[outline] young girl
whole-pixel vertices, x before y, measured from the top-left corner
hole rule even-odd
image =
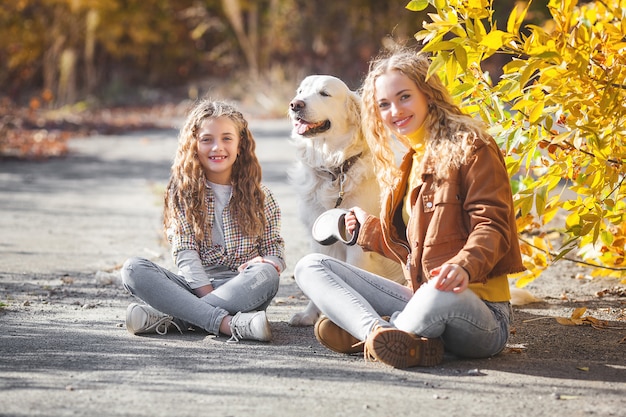
[[[148,304],[133,303],[127,308],[126,324],[128,331],[134,334],[153,333],[165,334],[170,323],[180,329],[193,325],[212,333],[228,335],[235,341],[242,339],[270,341],[271,332],[265,311],[278,290],[280,273],[284,268],[284,241],[280,235],[280,210],[271,192],[261,184],[261,168],[255,153],[255,141],[242,114],[229,104],[203,100],[192,109],[179,135],[179,144],[166,192],[164,208],[164,226],[179,273],[175,274],[145,259],[133,258],[127,260],[122,270],[123,283],[129,292]]]
[[[336,260],[319,254],[308,255],[298,262],[295,273],[296,281],[303,291],[325,315],[316,323],[315,334],[321,343],[337,352],[352,353],[365,350],[366,359],[374,359],[395,367],[432,366],[442,362],[444,349],[461,357],[482,358],[497,354],[506,345],[511,318],[510,297],[507,274],[523,270],[517,235],[510,184],[503,158],[496,144],[477,121],[462,113],[437,77],[426,78],[430,60],[424,55],[401,49],[393,54],[374,59],[362,88],[363,126],[375,156],[378,179],[384,194],[380,217],[374,217],[356,206],[345,218],[347,231],[353,232],[358,221],[360,228],[357,242],[365,250],[375,251],[402,263],[409,286],[403,286]],[[398,169],[391,147],[392,134],[409,149]]]

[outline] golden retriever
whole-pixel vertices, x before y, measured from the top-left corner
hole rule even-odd
[[[378,215],[380,208],[380,194],[375,175],[371,152],[363,136],[360,124],[360,98],[341,79],[326,75],[310,75],[301,82],[289,106],[289,116],[292,123],[291,139],[296,148],[297,163],[290,173],[290,181],[298,197],[298,210],[300,219],[309,232],[319,214],[331,209],[359,206],[371,214]],[[323,253],[398,282],[405,283],[400,264],[374,253],[364,251],[357,245],[351,247],[340,242],[324,247],[311,238],[311,251]],[[310,301],[305,310],[294,315],[288,323],[293,326],[309,326],[314,324],[319,315],[319,310]]]

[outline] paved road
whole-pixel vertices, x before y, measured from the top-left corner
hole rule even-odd
[[[197,333],[142,337],[130,336],[123,327],[125,309],[131,299],[106,272],[115,271],[129,255],[147,256],[170,266],[171,262],[160,235],[161,197],[176,144],[176,129],[72,140],[70,157],[41,163],[0,161],[0,301],[5,305],[0,316],[0,416],[402,416],[406,415],[463,416],[621,415],[624,409],[624,368],[602,374],[582,373],[553,360],[531,360],[522,354],[508,354],[484,361],[463,361],[448,357],[444,365],[430,369],[395,370],[379,364],[366,363],[358,356],[335,355],[319,346],[309,329],[290,328],[286,323],[291,315],[306,305],[291,276],[294,263],[307,250],[305,232],[296,219],[294,194],[287,182],[287,170],[294,158],[286,121],[259,121],[251,124],[264,170],[264,181],[275,193],[283,211],[283,232],[287,244],[288,270],[283,274],[279,294],[268,312],[275,338],[272,343],[227,344],[225,339]]]

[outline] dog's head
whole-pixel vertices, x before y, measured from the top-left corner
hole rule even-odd
[[[289,104],[289,116],[293,124],[292,135],[310,138],[332,135],[343,135],[359,128],[360,124],[360,100],[357,94],[349,89],[345,83],[336,77],[325,75],[312,75],[307,77],[300,83],[295,96]]]

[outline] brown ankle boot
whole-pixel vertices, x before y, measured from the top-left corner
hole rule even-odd
[[[334,323],[326,316],[321,316],[314,326],[314,332],[315,336],[320,343],[329,349],[339,353],[350,354],[363,352],[363,342],[359,340],[343,329]]]
[[[413,334],[405,332],[395,328],[383,327],[377,327],[368,336],[365,342],[364,354],[367,361],[373,359],[397,368],[405,368],[417,366],[421,366],[425,367],[437,365],[443,361],[444,348],[443,343],[440,338],[431,339],[417,336]]]

